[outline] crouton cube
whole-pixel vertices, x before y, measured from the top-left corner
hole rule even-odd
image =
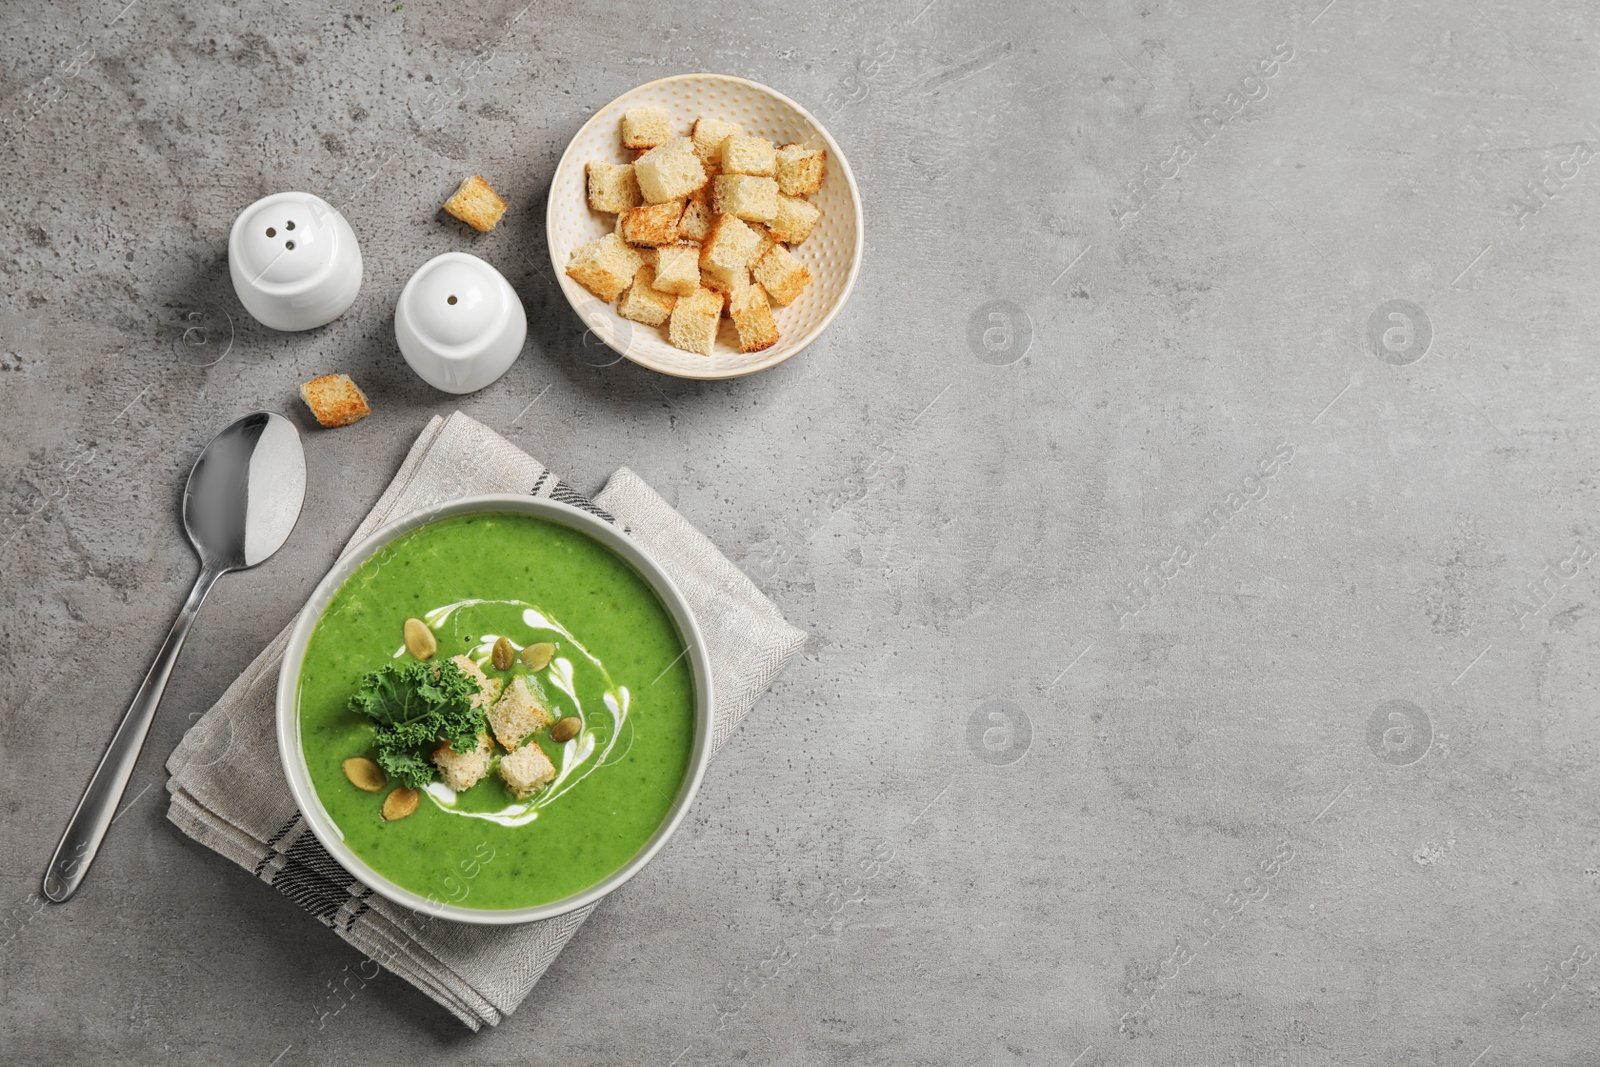
[[[704,241],[708,235],[715,216],[708,203],[690,199],[679,223],[680,237],[695,241]]]
[[[656,276],[652,286],[661,292],[684,296],[691,295],[700,283],[699,260],[700,249],[693,245],[666,245],[657,250]]]
[[[503,695],[488,709],[487,717],[496,740],[509,752],[518,748],[529,735],[550,725],[555,719],[530,686],[525,676],[519,675],[513,679]]]
[[[748,267],[752,262],[761,239],[752,228],[733,215],[718,215],[700,251],[700,264],[702,268],[711,267],[729,268],[734,267]]]
[[[773,244],[777,243],[777,239],[770,228],[758,223],[750,227],[758,235],[758,242],[750,261],[752,265],[759,260]]]
[[[776,155],[776,178],[781,192],[789,196],[805,196],[818,192],[824,179],[826,150],[810,150],[795,144],[787,144],[778,149]]]
[[[738,333],[741,353],[757,351],[773,346],[779,337],[765,289],[758,284],[751,284],[733,293],[729,302],[730,314]]]
[[[705,204],[709,207],[711,202],[715,179],[721,172],[720,168],[713,164],[707,164],[705,168],[707,179],[706,183],[694,192],[690,193],[688,199],[692,202],[698,201]]]
[[[498,770],[505,784],[517,799],[524,800],[556,778],[556,768],[537,744],[528,744],[501,759]]]
[[[622,142],[625,147],[635,149],[651,149],[671,139],[669,115],[664,109],[656,107],[635,107],[625,110],[622,121]]]
[[[321,426],[329,428],[349,425],[367,416],[372,410],[364,394],[347,374],[330,374],[313,379],[300,385],[300,395]]]
[[[592,160],[586,166],[588,198],[591,208],[598,211],[613,213],[621,213],[641,204],[641,195],[631,164],[613,164]]]
[[[618,307],[618,313],[624,318],[654,326],[667,322],[677,299],[675,295],[655,289],[656,273],[652,266],[646,265],[641,267],[633,283],[623,295]]]
[[[643,261],[637,252],[626,244],[615,232],[574,249],[565,272],[607,303],[614,300],[632,281]]]
[[[700,288],[690,295],[678,299],[670,318],[669,329],[669,342],[676,347],[709,356],[712,352],[721,318],[723,299],[722,295],[705,288]]]
[[[465,753],[458,753],[449,742],[443,742],[432,753],[431,760],[439,771],[443,782],[453,790],[461,792],[471,788],[488,773],[491,761],[491,751],[487,734],[479,733],[477,747]]]
[[[472,699],[473,706],[485,707],[493,703],[499,694],[501,686],[500,679],[489,679],[475,662],[465,655],[459,655],[452,658],[452,662],[478,684],[478,693]]]
[[[695,154],[690,139],[681,137],[671,139],[645,153],[632,165],[644,200],[653,203],[684,199],[707,183],[708,179],[705,169]]]
[[[622,236],[627,243],[654,247],[679,241],[679,223],[684,207],[683,201],[667,201],[662,203],[645,205],[628,210],[623,216]]]
[[[778,208],[778,191],[774,178],[723,173],[714,180],[712,206],[716,214],[732,214],[746,221],[769,223],[775,218]]]
[[[711,265],[701,267],[701,276],[703,284],[707,287],[725,294],[732,294],[750,285],[750,271],[748,267]]]
[[[786,305],[792,303],[812,280],[812,275],[782,244],[775,244],[754,266],[754,278],[765,288],[770,299],[777,304]]]
[[[768,227],[777,239],[791,245],[803,242],[810,234],[821,215],[820,210],[805,200],[780,194],[777,214]]]
[[[505,213],[507,205],[479,175],[462,180],[454,194],[443,204],[443,209],[449,214],[480,232],[487,232],[493,229]]]
[[[729,136],[742,134],[742,128],[737,124],[709,118],[702,116],[695,122],[692,133],[692,141],[696,153],[703,163],[711,164],[719,159],[723,144]]]
[[[728,137],[723,141],[719,161],[723,173],[772,177],[775,171],[776,155],[774,144],[764,138],[737,134]]]

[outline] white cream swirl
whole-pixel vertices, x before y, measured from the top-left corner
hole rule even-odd
[[[504,636],[519,653],[527,645],[556,635],[558,652],[544,672],[543,682],[532,674],[526,680],[545,703],[549,703],[542,686],[546,682],[565,695],[583,725],[577,735],[562,744],[556,777],[531,798],[510,803],[495,811],[471,811],[460,808],[457,793],[446,784],[434,782],[423,790],[439,809],[450,814],[490,821],[508,827],[523,826],[536,820],[541,809],[556,801],[594,771],[625,755],[631,749],[630,694],[626,687],[617,685],[601,662],[567,629],[538,608],[519,600],[466,599],[430,609],[422,617],[433,630],[440,630],[457,611],[483,604],[499,604],[523,607],[522,622],[529,632],[521,635],[487,633],[479,635],[467,655],[481,667],[489,662],[495,643]],[[578,672],[592,668],[603,682],[599,708],[585,703],[579,691]],[[618,753],[617,743],[627,733],[628,744]],[[570,648],[577,658],[558,654]]]

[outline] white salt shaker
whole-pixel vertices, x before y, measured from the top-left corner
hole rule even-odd
[[[262,198],[245,209],[232,226],[229,239],[229,270],[237,295],[248,312],[267,327],[285,331],[309,330],[324,325],[348,310],[359,292],[364,268],[355,234],[343,216],[319,196],[302,192],[283,192]]]
[[[452,251],[433,258],[415,272],[400,293],[395,315],[395,335],[403,357],[418,376],[437,389],[462,395],[485,388],[502,376],[520,354],[528,330],[524,306],[507,280],[490,264],[470,254]]]

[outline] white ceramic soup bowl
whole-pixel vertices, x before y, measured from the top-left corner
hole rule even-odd
[[[713,687],[703,638],[688,603],[661,566],[632,539],[612,525],[580,509],[545,498],[508,494],[467,497],[431,507],[384,526],[344,555],[316,588],[293,625],[279,675],[276,708],[276,735],[284,771],[296,805],[322,847],[354,877],[388,900],[439,918],[467,923],[498,925],[524,923],[556,917],[592,903],[624,884],[655,856],[682,821],[700,785],[711,754]],[[395,539],[433,522],[466,514],[507,513],[532,516],[585,534],[611,551],[643,579],[669,613],[687,650],[694,688],[694,734],[689,763],[670,812],[641,849],[615,871],[583,891],[549,903],[514,909],[479,909],[426,897],[394,882],[372,868],[346,844],[315,790],[302,748],[298,706],[299,675],[312,632],[337,590],[369,559]]]

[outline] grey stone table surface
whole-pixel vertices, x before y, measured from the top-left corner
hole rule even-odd
[[[83,0],[4,8],[0,236],[0,779],[0,1059],[7,1064],[1197,1064],[1590,1064],[1600,1016],[1600,813],[1597,809],[1596,374],[1600,12],[1586,4],[1328,2],[992,3],[922,0],[843,6],[551,3]],[[514,1017],[476,1036],[393,976],[347,983],[360,958],[291,902],[175,832],[166,821],[163,761],[185,729],[300,606],[429,417],[459,409],[495,428],[584,489],[631,465],[740,564],[812,639],[713,766],[689,820],[664,854],[598,911]],[[869,243],[855,296],[821,341],[777,369],[746,380],[694,384],[607,361],[562,299],[544,248],[543,203],[555,160],[588,115],[634,84],[693,69],[742,74],[815,110],[848,153],[863,191]],[[301,527],[268,566],[224,579],[203,609],[105,849],[73,902],[41,909],[33,892],[64,821],[197,570],[176,521],[179,486],[200,445],[231,418],[262,406],[290,413],[306,431],[310,484]],[[260,195],[293,187],[326,195],[361,235],[368,275],[351,312],[310,334],[275,334],[246,317],[226,278],[225,235],[236,212]],[[451,399],[409,374],[392,339],[395,294],[417,264],[452,248],[479,253],[508,275],[529,310],[530,341],[509,375],[479,394]],[[334,370],[354,375],[376,412],[348,430],[315,430],[295,395],[299,381]],[[457,180],[481,172],[512,205],[498,230],[478,237],[437,212]]]

